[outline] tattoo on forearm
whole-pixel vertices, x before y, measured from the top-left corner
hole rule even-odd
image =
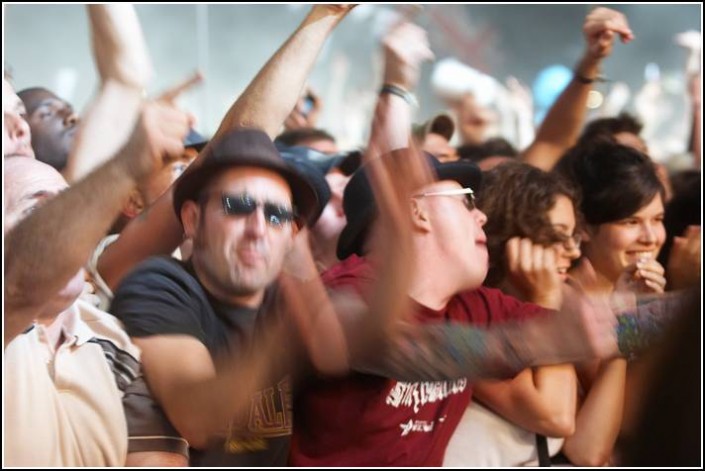
[[[495,329],[491,332],[469,326],[456,324],[438,324],[411,327],[403,332],[390,344],[382,357],[367,361],[366,365],[353,365],[357,371],[408,381],[450,380],[464,377],[471,380],[491,378],[504,378],[513,376],[525,366],[503,329]]]

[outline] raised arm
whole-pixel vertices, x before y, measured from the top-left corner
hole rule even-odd
[[[151,104],[145,107],[129,141],[116,156],[78,183],[40,207],[7,234],[5,241],[9,249],[5,254],[5,343],[25,328],[45,305],[80,269],[87,261],[91,252],[109,228],[129,193],[136,183],[147,177],[160,167],[164,155],[179,155],[183,150],[182,140],[188,129],[188,119],[185,114],[160,104]]]
[[[124,4],[88,5],[88,9],[94,58],[100,81],[96,96],[91,102],[82,115],[82,125],[78,129],[77,134],[64,174],[69,183],[76,182],[114,155],[125,143],[137,120],[143,92],[152,75],[152,67],[137,16],[132,5]]]
[[[246,127],[263,129],[272,139],[278,134],[285,120],[295,106],[317,57],[326,40],[335,27],[355,5],[314,5],[308,15],[294,33],[264,66],[243,93],[230,108],[216,133],[215,137],[235,127]]]
[[[308,280],[302,283],[288,275],[284,280],[283,287],[289,299],[288,304],[306,344],[310,356],[315,367],[326,373],[338,373],[348,371],[349,362],[371,354],[383,340],[390,324],[399,319],[405,310],[407,298],[407,277],[411,269],[408,262],[410,248],[408,211],[411,192],[431,176],[419,155],[407,150],[410,142],[411,110],[409,103],[402,97],[393,93],[381,93],[376,108],[368,151],[365,156],[379,211],[378,218],[381,222],[373,243],[383,247],[384,260],[378,261],[382,271],[368,306],[353,293],[332,292],[330,299],[323,289],[307,245],[298,243],[299,256],[293,265],[298,276]],[[432,57],[424,31],[417,26],[406,23],[394,27],[384,39],[385,63],[384,84],[395,86],[400,94],[409,93],[417,84],[421,62]],[[377,157],[400,148],[394,159]]]
[[[616,34],[625,44],[634,38],[625,16],[617,11],[602,7],[598,7],[587,15],[583,27],[583,31],[586,42],[585,53],[576,66],[574,76],[547,114],[538,131],[534,142],[519,155],[522,160],[543,170],[550,171],[562,156],[577,140],[585,118],[588,95],[592,88],[592,83],[600,76],[600,66],[603,60],[611,54]]]
[[[230,108],[223,120],[214,138],[236,127],[245,126],[263,129],[272,138],[278,133],[284,121],[294,107],[303,88],[311,68],[326,39],[334,28],[353,6],[349,5],[315,5],[299,27],[293,34],[265,65],[243,93]],[[173,186],[149,208],[128,224],[117,241],[106,248],[98,261],[97,270],[111,289],[115,289],[125,275],[142,260],[154,255],[170,254],[183,240],[183,230],[173,210],[172,199]],[[197,165],[202,155],[191,165]]]

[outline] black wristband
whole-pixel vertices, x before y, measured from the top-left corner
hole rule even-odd
[[[405,100],[409,105],[413,106],[417,106],[418,103],[414,95],[410,92],[402,88],[392,84],[384,84],[380,90],[379,94],[383,94],[387,93],[390,94],[395,95]]]
[[[582,75],[577,71],[574,71],[574,73],[573,78],[580,83],[588,85],[589,84],[591,84],[595,82],[605,82],[608,80],[604,77],[599,75],[593,78],[589,78]]]

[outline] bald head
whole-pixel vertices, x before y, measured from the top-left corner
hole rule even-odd
[[[61,175],[53,168],[37,160],[18,157],[5,158],[4,184],[5,208],[5,222],[4,233],[6,233],[33,210],[47,200],[65,189],[68,185]]]

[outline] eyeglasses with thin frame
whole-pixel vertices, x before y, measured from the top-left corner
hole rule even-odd
[[[279,228],[285,225],[296,221],[297,217],[296,210],[276,203],[266,201],[262,202],[256,200],[251,196],[246,193],[236,195],[222,194],[222,202],[225,214],[233,216],[246,216],[250,215],[256,211],[258,207],[262,207],[266,222],[272,227]]]
[[[471,211],[477,208],[475,202],[474,191],[470,188],[458,188],[454,189],[450,189],[432,192],[426,192],[414,195],[412,196],[414,197],[441,196],[446,196],[465,195],[465,198],[463,200],[464,204],[469,211]]]
[[[579,248],[582,240],[581,234],[577,233],[572,235],[558,234],[556,243],[562,244],[562,245],[566,251],[570,251],[575,248]]]

